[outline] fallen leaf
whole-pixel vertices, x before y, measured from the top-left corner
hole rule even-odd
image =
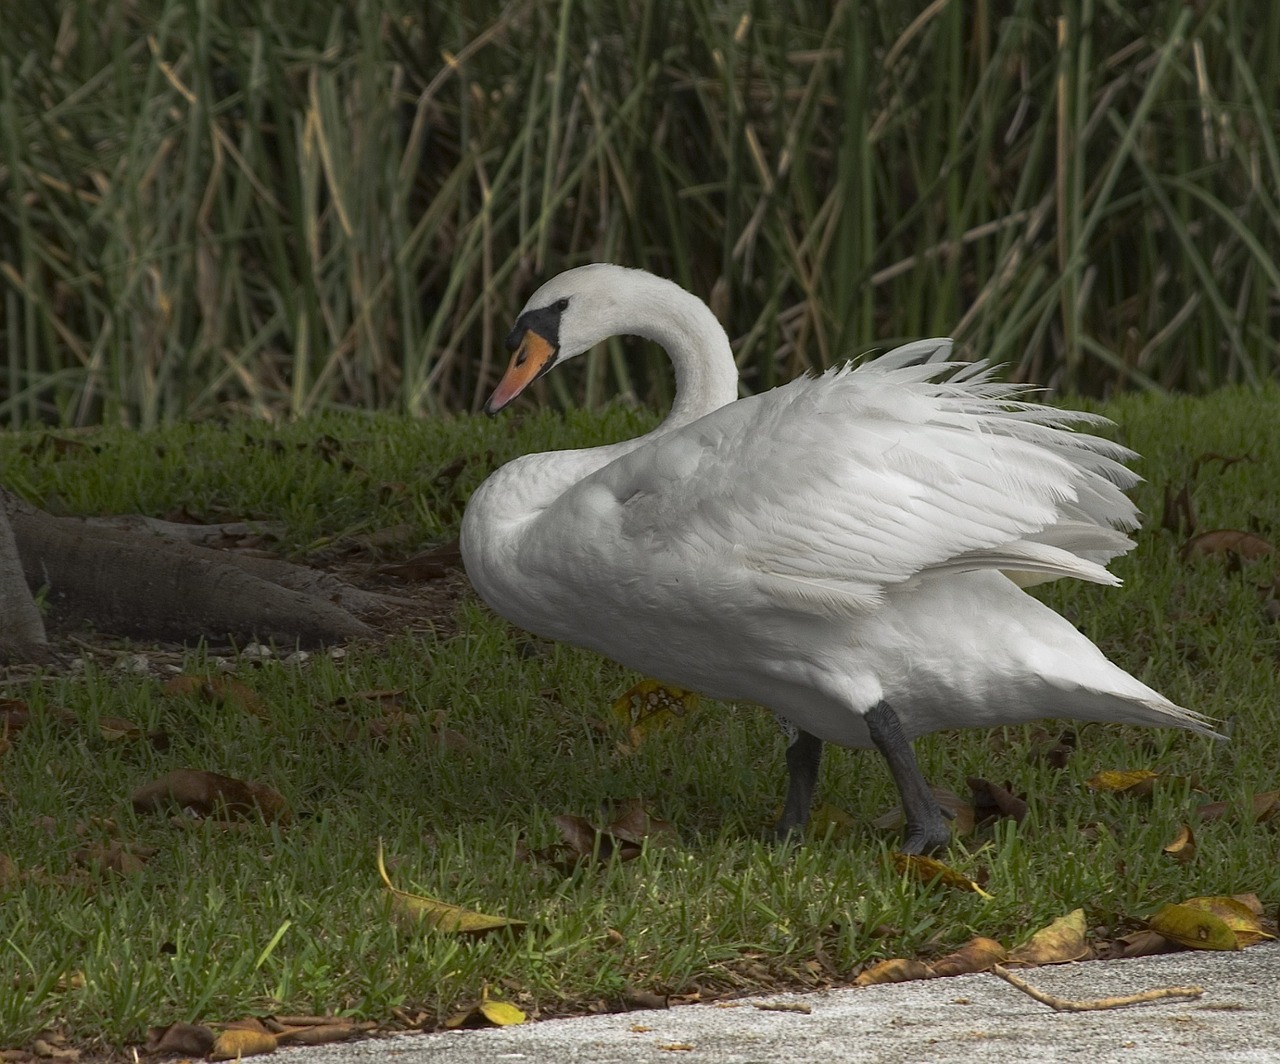
[[[1033,966],[1063,963],[1084,959],[1090,955],[1091,950],[1086,938],[1086,923],[1084,909],[1076,909],[1036,932],[1023,944],[1010,951],[1007,962],[1011,966]]]
[[[158,812],[173,804],[203,817],[252,817],[260,815],[268,822],[287,822],[291,817],[286,800],[278,791],[264,784],[245,781],[197,769],[177,769],[134,791],[130,801],[137,812]]]
[[[111,872],[125,876],[136,875],[143,871],[145,859],[154,855],[156,849],[148,847],[140,847],[136,853],[116,840],[107,844],[95,843],[87,847],[76,850],[73,855],[77,863],[88,868]]]
[[[125,740],[135,740],[143,737],[143,732],[140,727],[127,719],[108,716],[99,718],[99,730],[104,740],[111,742]]]
[[[1234,933],[1239,948],[1246,948],[1260,941],[1273,939],[1277,937],[1263,930],[1259,917],[1260,913],[1253,906],[1239,898],[1226,896],[1209,896],[1189,898],[1181,904],[1186,907],[1206,912],[1220,919]]]
[[[1140,769],[1136,770],[1103,770],[1086,781],[1085,785],[1093,790],[1106,793],[1124,794],[1128,796],[1139,797],[1150,795],[1160,774],[1149,770]]]
[[[379,566],[377,571],[382,574],[396,577],[409,582],[420,582],[441,578],[463,567],[459,540],[455,537],[453,540],[422,552],[404,561]]]
[[[69,1061],[77,1061],[80,1056],[80,1051],[73,1047],[54,1044],[49,1038],[35,1038],[32,1043],[32,1049],[36,1056],[45,1059]]]
[[[0,890],[17,885],[21,878],[16,864],[6,853],[0,853]]]
[[[805,830],[808,835],[814,838],[827,838],[838,840],[847,837],[858,825],[857,819],[845,811],[824,800],[812,808]],[[782,815],[780,806],[775,812],[775,820]]]
[[[1166,904],[1148,920],[1149,927],[1164,937],[1191,949],[1225,951],[1238,950],[1240,946],[1236,935],[1224,920],[1210,912],[1184,904]]]
[[[973,797],[972,805],[974,817],[978,822],[1005,817],[1013,819],[1016,823],[1021,824],[1028,812],[1027,802],[1013,794],[1006,788],[982,778],[970,777],[967,782]]]
[[[455,1029],[462,1027],[489,1026],[508,1026],[521,1024],[527,1021],[527,1015],[517,1007],[506,1002],[490,999],[485,990],[479,1002],[448,1017],[443,1024],[446,1028]]]
[[[681,727],[698,705],[698,694],[652,680],[643,680],[628,689],[612,705],[613,716],[628,730],[628,752],[633,752],[648,738],[657,732]]]
[[[448,933],[483,933],[503,928],[514,928],[526,926],[524,921],[488,915],[473,911],[426,896],[415,895],[401,890],[392,884],[386,869],[381,841],[379,841],[377,856],[378,871],[391,896],[393,909],[419,920],[435,930]]]
[[[1127,958],[1160,954],[1176,950],[1182,947],[1149,928],[1119,937],[1110,955]]]
[[[920,960],[908,958],[894,958],[875,963],[859,974],[854,981],[854,986],[866,986],[926,979],[932,978],[933,974],[931,967]]]
[[[145,1049],[147,1053],[173,1055],[192,1057],[205,1057],[213,1047],[216,1041],[215,1033],[206,1026],[179,1022],[163,1027],[153,1027],[148,1032]]]
[[[930,790],[943,811],[950,814],[948,821],[954,834],[960,836],[968,835],[973,831],[975,824],[975,813],[972,805],[954,792],[941,786],[931,785]],[[872,820],[871,825],[880,830],[896,830],[905,826],[906,820],[901,804],[896,806]]]
[[[651,815],[641,801],[632,799],[623,804],[608,827],[608,832],[616,838],[639,845],[646,843],[652,846],[661,846],[668,845],[676,841],[677,835],[674,825]]]
[[[920,855],[910,855],[896,852],[891,855],[894,867],[900,874],[909,875],[927,884],[938,882],[953,889],[973,892],[988,900],[992,897],[975,882],[962,874],[931,857]]]
[[[1254,822],[1265,822],[1280,814],[1280,790],[1252,794],[1249,807]],[[1195,811],[1195,816],[1202,821],[1214,821],[1241,809],[1237,804],[1224,801],[1201,804]]]
[[[930,963],[929,967],[935,977],[946,977],[989,970],[992,965],[1004,962],[1009,953],[998,941],[985,937],[977,936],[956,951]]]
[[[1251,561],[1274,554],[1276,549],[1269,541],[1256,533],[1231,529],[1219,529],[1192,536],[1179,551],[1180,560],[1185,561],[1194,555],[1233,554],[1246,561]]]
[[[1189,864],[1194,860],[1197,850],[1197,846],[1194,835],[1190,827],[1184,824],[1173,841],[1163,847],[1163,851],[1181,864]]]
[[[236,1059],[275,1052],[278,1043],[274,1035],[265,1031],[242,1028],[230,1028],[219,1033],[208,1056],[210,1060],[216,1061]]]
[[[659,1044],[657,1048],[664,1051],[675,1052],[685,1052],[695,1050],[695,1045],[688,1043],[666,1043],[664,1044]]]
[[[233,678],[217,674],[208,675],[184,674],[168,680],[163,687],[164,694],[175,696],[197,697],[212,704],[220,704],[229,709],[246,712],[261,718],[268,718],[271,714],[262,699],[247,685]]]
[[[1179,536],[1185,533],[1194,534],[1198,525],[1198,518],[1194,500],[1191,493],[1191,483],[1188,481],[1183,484],[1180,490],[1174,491],[1172,483],[1166,484],[1164,491],[1164,502],[1161,526]]]
[[[362,1033],[362,1027],[352,1023],[328,1023],[287,1029],[276,1034],[279,1045],[320,1045],[345,1041]]]

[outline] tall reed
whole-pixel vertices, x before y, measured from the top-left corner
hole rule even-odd
[[[0,415],[7,423],[120,421],[140,425],[239,410],[270,418],[334,407],[397,408],[418,416],[476,409],[499,366],[501,338],[534,284],[566,266],[604,258],[667,273],[709,299],[733,336],[748,390],[760,389],[901,337],[946,332],[1025,378],[1090,393],[1125,387],[1198,389],[1274,376],[1280,363],[1280,7],[1241,0],[1078,1],[1052,16],[1033,0],[877,4],[838,0],[641,0],[625,6],[582,0],[418,4],[373,0],[335,7],[293,0],[254,4],[205,0],[67,2],[10,10],[0,42]],[[559,401],[595,403],[617,391],[661,402],[670,387],[652,355],[637,360],[617,341],[555,384]]]

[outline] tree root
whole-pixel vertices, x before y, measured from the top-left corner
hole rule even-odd
[[[22,617],[26,623],[0,632],[0,658],[31,661],[47,643],[35,609],[32,595],[42,594],[51,627],[91,626],[103,632],[135,638],[177,642],[200,640],[247,642],[252,640],[310,647],[374,637],[377,632],[365,620],[409,601],[356,588],[333,576],[281,560],[206,547],[192,541],[208,537],[187,528],[170,529],[167,522],[56,517],[35,508],[0,487],[0,594],[6,616]],[[20,589],[11,570],[9,585],[4,585],[6,556],[11,562],[15,548],[26,586]],[[11,525],[11,544],[3,542]]]

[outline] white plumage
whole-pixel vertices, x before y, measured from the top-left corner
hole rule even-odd
[[[903,740],[942,728],[1002,725],[1046,716],[1178,726],[1210,733],[1204,718],[1173,703],[1108,661],[1087,637],[1017,586],[1066,576],[1115,585],[1105,563],[1129,548],[1138,513],[1123,492],[1139,479],[1122,464],[1134,455],[1117,444],[1067,428],[1106,419],[1026,402],[984,366],[947,363],[950,340],[920,341],[860,365],[800,379],[767,393],[736,400],[736,370],[725,334],[706,306],[677,286],[640,271],[594,264],[548,281],[529,301],[508,342],[516,354],[490,408],[504,405],[549,367],[619,332],[647,336],[666,346],[677,373],[677,399],[666,422],[644,437],[607,447],[524,456],[499,470],[472,496],[462,526],[463,557],[475,588],[496,611],[529,631],[594,649],[648,675],[720,698],[761,702],[818,740],[849,746],[878,746],[890,761],[909,819],[908,850],[939,846],[946,830]],[[793,780],[781,829],[798,828],[807,815],[820,746],[788,756]]]

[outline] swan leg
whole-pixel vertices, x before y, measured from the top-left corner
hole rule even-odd
[[[782,814],[775,826],[775,836],[780,841],[802,834],[808,820],[813,797],[816,789],[822,750],[822,741],[811,734],[795,727],[795,737],[786,749],[786,760],[788,771],[788,788]]]
[[[950,830],[939,806],[920,770],[909,741],[903,732],[899,717],[888,703],[880,700],[865,716],[873,742],[886,761],[899,792],[906,820],[907,834],[900,851],[910,854],[920,854],[941,849],[950,840]]]

